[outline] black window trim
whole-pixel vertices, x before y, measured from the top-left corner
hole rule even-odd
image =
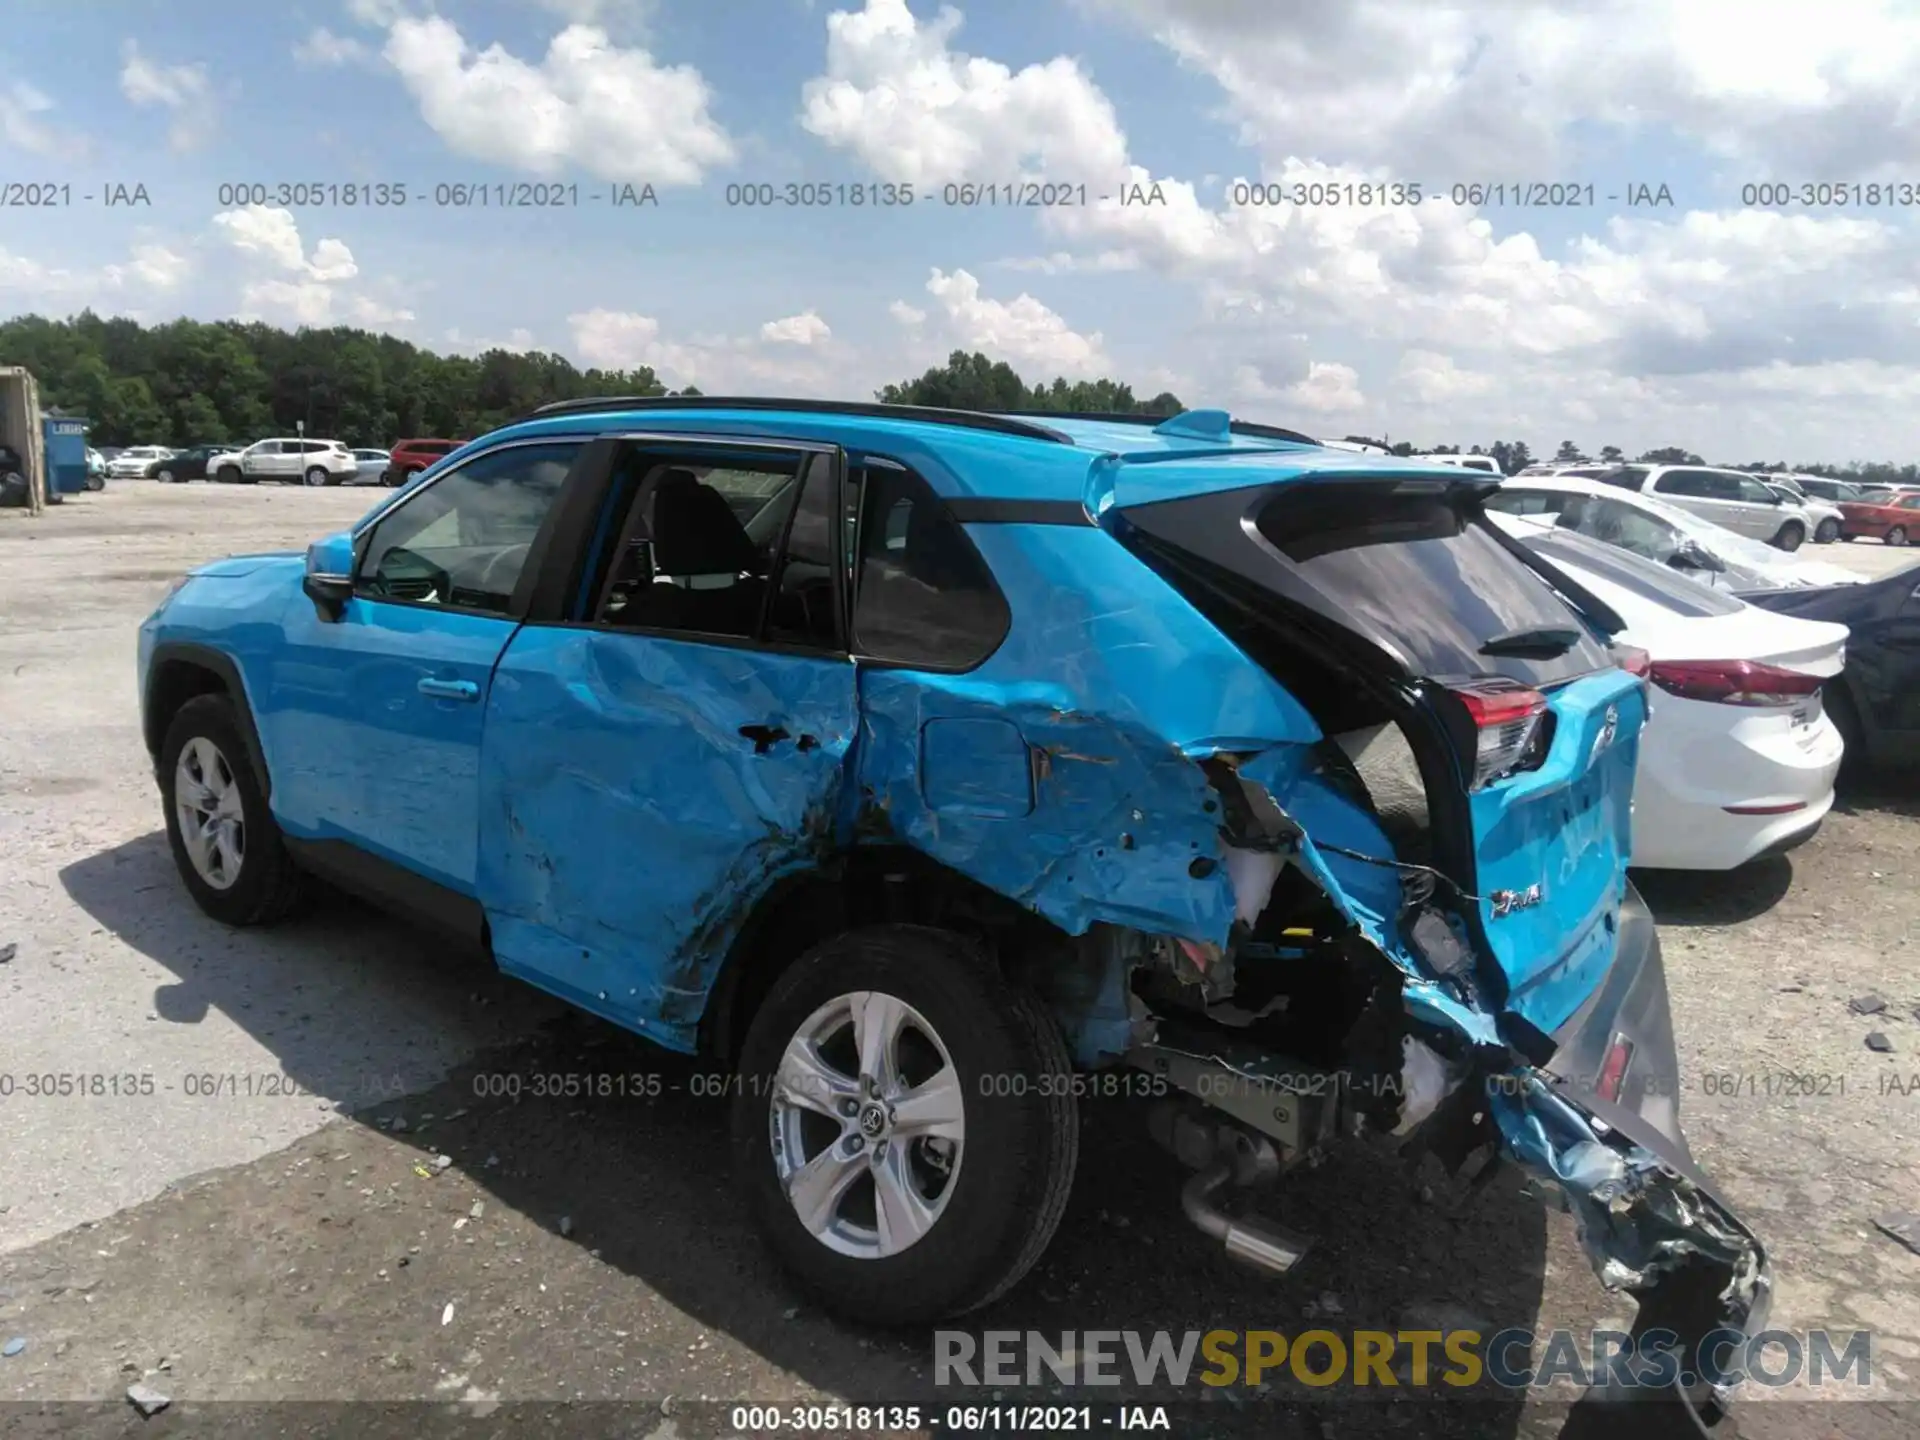
[[[544,564],[547,543],[584,462],[594,437],[571,434],[552,434],[505,441],[464,459],[461,464],[434,475],[415,488],[402,493],[389,504],[370,515],[352,531],[354,600],[369,604],[390,605],[439,613],[452,613],[524,623],[535,580]],[[364,594],[359,588],[361,572],[374,535],[392,516],[453,475],[462,473],[472,464],[506,450],[571,444],[580,447],[531,544],[505,612],[473,606],[408,600]]]

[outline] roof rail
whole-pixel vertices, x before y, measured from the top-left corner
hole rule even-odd
[[[1043,421],[1047,419],[1136,424],[1158,429],[1175,417],[1129,412],[1088,412],[1035,411],[1023,412]],[[1237,420],[1231,420],[1227,428],[1231,434],[1318,446],[1323,442],[1303,433],[1284,428]],[[1185,415],[1209,413],[1188,411]]]
[[[1070,437],[1053,428],[1003,415],[937,407],[866,402],[762,397],[697,396],[598,396],[552,402],[537,408],[521,420],[616,410],[750,410],[834,414],[941,424],[1061,443],[1071,443]]]

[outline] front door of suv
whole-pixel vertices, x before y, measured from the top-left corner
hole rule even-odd
[[[846,766],[860,723],[855,668],[847,652],[841,451],[830,445],[707,437],[652,437],[595,443],[600,462],[582,461],[581,480],[598,475],[605,501],[572,571],[550,563],[526,623],[502,655],[489,700],[482,748],[479,883],[496,957],[504,970],[676,1048],[690,1049],[713,967],[762,889],[815,859],[842,826]]]
[[[336,621],[324,620],[305,602],[290,607],[266,694],[255,701],[273,780],[275,818],[295,838],[342,841],[465,895],[474,894],[482,726],[496,663],[524,614],[528,556],[583,445],[572,439],[507,444],[485,452],[390,505],[358,538],[354,593]]]

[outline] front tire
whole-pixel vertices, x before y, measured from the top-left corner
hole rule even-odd
[[[156,473],[155,478],[159,483],[175,483],[176,479],[175,473],[170,469],[163,468]]]
[[[919,1325],[979,1308],[1011,1289],[1041,1257],[1064,1212],[1077,1159],[1078,1123],[1070,1063],[1058,1029],[1033,995],[1010,984],[984,950],[952,932],[892,924],[846,932],[816,947],[783,973],[756,1014],[742,1049],[732,1123],[734,1168],[771,1249],[798,1281],[834,1314],[868,1325]]]
[[[237,927],[267,924],[290,913],[302,897],[302,878],[287,852],[266,801],[264,787],[251,762],[233,703],[225,695],[202,695],[186,702],[171,721],[160,751],[160,774],[168,840],[179,872],[197,906],[212,918]]]
[[[216,471],[214,478],[218,483],[237,484],[241,479],[241,472],[236,466],[220,466]]]
[[[1886,533],[1884,543],[1890,546],[1903,547],[1908,544],[1908,530],[1903,526],[1893,526]]]
[[[1799,550],[1806,538],[1805,527],[1797,521],[1792,521],[1782,526],[1774,540],[1775,547],[1789,553]]]
[[[1832,519],[1822,520],[1816,529],[1814,536],[1815,542],[1819,544],[1829,544],[1834,542],[1840,537],[1841,523]]]

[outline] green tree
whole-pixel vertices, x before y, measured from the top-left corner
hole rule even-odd
[[[1602,463],[1619,464],[1625,461],[1625,453],[1620,447],[1609,445],[1602,447],[1599,458]]]
[[[919,377],[883,387],[875,396],[883,403],[1002,413],[1030,411],[1171,416],[1185,408],[1174,394],[1163,392],[1144,402],[1136,398],[1128,385],[1110,379],[1070,382],[1059,376],[1048,384],[1029,386],[1005,361],[993,361],[983,353],[955,350],[944,366],[930,368]]]
[[[1555,463],[1572,464],[1582,462],[1587,458],[1573,440],[1563,440],[1553,458]]]

